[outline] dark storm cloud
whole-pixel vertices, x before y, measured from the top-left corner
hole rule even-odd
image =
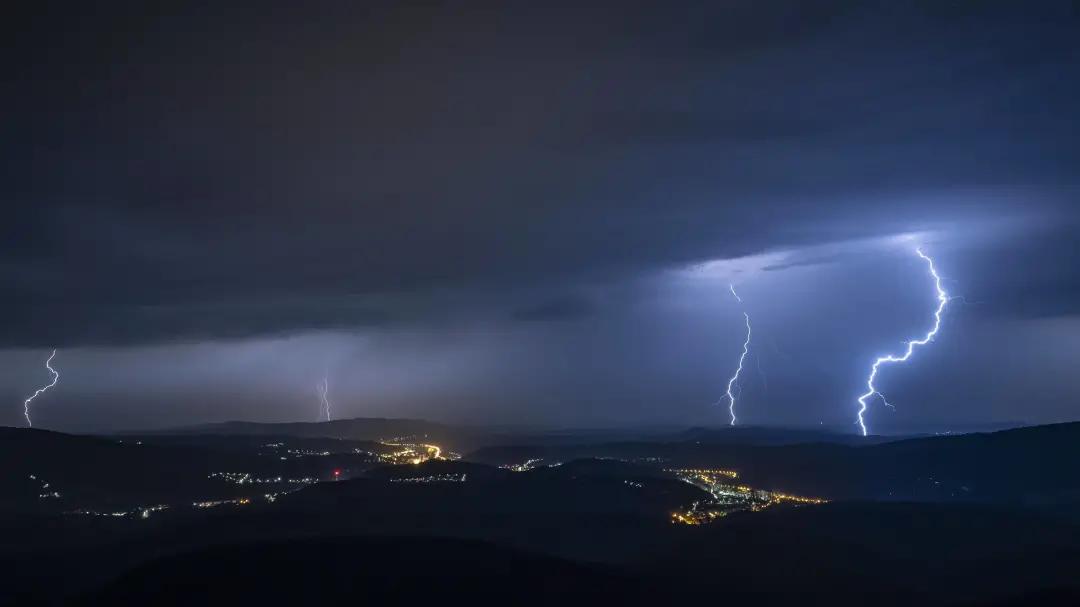
[[[308,330],[344,330],[386,327],[414,318],[388,307],[344,301],[335,298],[329,301],[296,299],[275,301],[242,300],[227,302],[199,301],[178,305],[86,304],[75,306],[58,303],[35,302],[32,308],[19,309],[9,306],[10,313],[17,318],[40,319],[37,323],[11,327],[6,335],[7,345],[29,347],[45,343],[68,345],[100,344],[119,345],[180,341],[193,342],[250,337],[254,335],[273,336],[295,332],[299,327]]]
[[[637,112],[613,112],[587,117],[587,123],[580,126],[579,134],[583,140],[599,145],[656,144],[765,143],[805,137],[817,137],[835,133],[840,127],[830,121],[816,121],[810,117],[800,118],[781,113],[770,114],[766,111],[744,116],[709,116],[687,111],[644,110]]]
[[[579,296],[566,296],[550,300],[516,310],[513,316],[516,320],[532,322],[541,322],[574,320],[588,317],[595,313],[595,304],[589,299]]]
[[[1020,7],[1003,3],[905,8],[838,2],[739,2],[636,6],[478,3],[425,6],[396,3],[332,3],[316,9],[294,3],[263,3],[157,13],[145,7],[50,10],[10,21],[5,66],[2,191],[6,206],[0,279],[7,285],[0,335],[4,345],[61,345],[204,339],[402,322],[431,315],[433,290],[507,292],[543,284],[556,300],[531,309],[506,296],[505,309],[523,319],[589,313],[556,299],[569,288],[599,276],[630,276],[675,264],[945,225],[1022,212],[1056,217],[1072,213],[1078,148],[1075,19],[1067,4]],[[1074,290],[1077,264],[1056,263],[1042,279],[1060,314],[1078,311]],[[1036,194],[995,201],[947,194],[957,188],[989,189],[1022,185]],[[1030,268],[1006,265],[987,293],[1029,280]],[[1050,259],[1067,241],[1043,242],[1033,258]],[[1023,313],[1035,304],[1020,294],[1002,312]]]
[[[1080,245],[1077,238],[1080,223],[1066,222],[1033,233],[1007,247],[981,247],[953,259],[954,268],[952,275],[957,277],[954,290],[975,312],[995,317],[1015,316],[1035,318],[1080,314],[1080,272],[1075,271],[1080,265]]]

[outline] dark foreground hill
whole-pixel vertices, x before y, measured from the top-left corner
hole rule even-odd
[[[608,567],[578,563],[523,552],[474,541],[442,539],[368,537],[267,542],[215,548],[164,558],[128,572],[102,589],[73,602],[78,605],[405,605],[450,604],[493,605],[611,604],[631,600],[644,585],[626,573]]]
[[[647,547],[600,558],[586,544],[609,539],[595,528],[604,518],[536,513],[520,516],[489,516],[494,524],[484,527],[452,516],[429,518],[414,512],[388,513],[354,512],[357,500],[345,500],[316,512],[268,509],[143,528],[139,533],[106,533],[88,544],[87,535],[61,549],[4,555],[0,560],[5,577],[0,599],[47,604],[262,604],[403,604],[424,598],[452,604],[674,604],[680,601],[730,600],[763,605],[817,604],[842,605],[978,605],[1038,595],[1042,605],[1064,605],[1080,591],[1080,543],[1076,526],[1025,511],[998,510],[969,505],[899,504],[840,504],[735,515],[709,527],[647,525],[641,518],[614,518],[627,546]]]
[[[717,600],[747,602],[757,605],[825,604],[832,605],[986,605],[1037,597],[1042,605],[1071,605],[1080,592],[1080,539],[1077,527],[1027,513],[966,505],[896,504],[845,504],[750,513],[704,528],[669,527],[666,532],[628,527],[623,532],[639,534],[654,547],[630,560],[600,564],[509,548],[497,539],[448,539],[454,528],[431,529],[418,522],[414,529],[423,534],[396,535],[344,532],[335,536],[313,524],[309,517],[290,514],[264,519],[261,538],[229,541],[224,519],[209,524],[202,533],[218,535],[202,547],[162,556],[110,576],[110,580],[77,597],[76,604],[152,604],[156,605],[249,604],[272,605],[319,604],[415,604],[419,601],[453,604],[585,604],[654,605]],[[53,568],[85,561],[85,555],[60,555]],[[343,520],[354,505],[349,501],[326,515]],[[144,538],[160,547],[161,538]],[[584,532],[567,525],[563,532]]]
[[[722,524],[707,526],[685,535],[654,556],[645,568],[678,579],[709,575],[736,581],[742,592],[781,604],[955,605],[996,600],[1048,590],[1080,591],[1080,526],[1028,511],[966,504],[893,503],[838,503],[809,508],[781,509],[733,516]]]

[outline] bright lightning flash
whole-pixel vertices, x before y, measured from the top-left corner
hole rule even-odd
[[[328,398],[328,378],[324,376],[323,380],[316,385],[317,391],[323,404],[327,422],[331,421],[331,404]]]
[[[50,365],[56,354],[55,348],[49,357],[46,361],[45,366],[53,376],[52,382],[38,389],[29,397],[24,402],[24,415],[27,421],[28,425],[32,427],[30,415],[30,406],[33,400],[57,384],[59,377],[59,373]]]
[[[940,328],[942,315],[950,297],[942,286],[942,280],[937,272],[932,259],[923,253],[921,249],[916,249],[916,254],[928,264],[929,272],[935,283],[938,305],[934,313],[934,321],[933,326],[923,338],[907,341],[904,354],[900,356],[890,355],[879,357],[875,360],[870,374],[867,380],[867,392],[861,395],[858,399],[860,406],[858,414],[858,422],[863,436],[867,436],[867,429],[864,418],[864,414],[868,406],[868,400],[875,395],[879,397],[886,406],[893,407],[876,388],[874,383],[881,364],[905,362],[912,356],[915,347],[925,345],[934,339]]]
[[[729,401],[730,425],[734,426],[736,422],[735,406],[736,402],[736,397],[733,391],[733,388],[737,382],[743,367],[745,359],[749,351],[749,346],[751,338],[751,328],[749,315],[744,311],[743,313],[745,318],[747,331],[742,353],[739,358],[738,366],[734,374],[730,379],[727,385],[726,395]],[[734,297],[741,303],[743,302],[734,289],[733,285],[728,285]]]

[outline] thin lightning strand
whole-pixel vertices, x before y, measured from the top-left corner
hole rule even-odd
[[[331,421],[331,404],[328,398],[328,378],[324,376],[322,382],[318,383],[316,387],[322,402],[323,403],[326,416],[326,421]]]
[[[860,406],[858,414],[858,422],[863,436],[867,436],[867,429],[864,419],[864,414],[868,407],[867,400],[875,395],[879,397],[885,405],[895,409],[876,388],[874,384],[879,368],[882,364],[889,363],[906,362],[911,356],[916,346],[923,346],[931,342],[940,329],[942,313],[951,298],[942,286],[942,280],[937,272],[932,259],[923,253],[921,249],[916,249],[916,254],[927,262],[930,274],[934,280],[938,303],[934,316],[933,326],[923,338],[906,342],[906,350],[902,356],[890,355],[877,358],[874,363],[867,381],[867,392],[861,395],[858,399]]]
[[[736,398],[732,391],[734,385],[738,379],[743,367],[744,360],[748,353],[751,333],[749,316],[744,311],[744,316],[746,320],[747,332],[747,336],[743,346],[743,351],[740,356],[738,366],[734,374],[728,382],[726,393],[729,399],[729,411],[731,418],[730,425],[734,426],[736,422],[735,408]]]
[[[59,374],[55,369],[51,367],[51,363],[56,354],[55,348],[45,363],[46,368],[52,373],[53,377],[52,382],[38,389],[29,397],[24,402],[24,415],[27,421],[28,426],[32,427],[32,422],[30,416],[30,405],[33,400],[57,384],[59,378]]]
[[[734,374],[728,382],[726,394],[729,400],[730,425],[734,426],[736,423],[735,409],[736,399],[733,389],[743,368],[744,361],[749,351],[749,346],[751,338],[751,328],[749,315],[745,312],[743,312],[746,323],[747,331],[746,338],[743,346],[743,350],[738,362],[738,366]],[[729,288],[736,299],[741,303],[742,301],[734,289],[733,285],[729,284]]]

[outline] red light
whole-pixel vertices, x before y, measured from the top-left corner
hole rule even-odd
[[[336,476],[340,476],[341,470],[339,469],[335,469],[333,472],[333,474],[336,478]]]

